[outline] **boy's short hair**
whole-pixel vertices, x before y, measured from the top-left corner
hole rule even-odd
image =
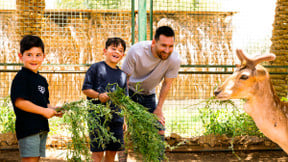
[[[162,27],[158,27],[156,30],[156,32],[154,38],[156,41],[159,40],[160,35],[162,35],[162,34],[168,37],[175,37],[175,34],[172,28],[168,26],[160,26]]]
[[[111,37],[113,38],[108,38],[105,44],[105,49],[109,48],[108,47],[112,45],[117,47],[117,46],[121,44],[124,49],[124,53],[126,49],[126,44],[124,40],[118,37]]]
[[[44,53],[44,44],[40,37],[31,35],[28,35],[24,36],[20,42],[20,52],[22,55],[25,51],[30,49],[34,47],[40,47],[43,53]]]

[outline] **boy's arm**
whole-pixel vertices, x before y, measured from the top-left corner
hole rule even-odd
[[[86,90],[82,90],[85,95],[91,98],[98,98],[100,93],[92,89],[84,89]]]
[[[48,119],[54,116],[57,112],[55,110],[47,108],[42,107],[34,104],[30,101],[26,100],[22,98],[17,98],[15,102],[15,106],[24,111],[32,113],[41,115]]]

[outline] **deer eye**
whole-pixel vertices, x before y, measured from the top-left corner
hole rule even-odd
[[[246,80],[250,77],[247,75],[241,75],[240,79],[242,80]]]

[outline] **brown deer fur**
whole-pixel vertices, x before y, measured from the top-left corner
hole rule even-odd
[[[275,59],[275,55],[271,54],[264,55],[254,58],[250,58],[245,55],[241,50],[236,50],[237,55],[241,62],[241,65],[236,65],[236,69],[234,73],[224,81],[222,85],[216,89],[214,93],[217,99],[225,100],[228,99],[246,99],[246,103],[244,104],[244,108],[245,112],[251,116],[259,129],[263,132],[263,134],[279,145],[287,154],[288,152],[288,103],[282,102],[276,94],[274,89],[270,80],[269,74],[263,66],[257,64],[264,61],[270,61]]]

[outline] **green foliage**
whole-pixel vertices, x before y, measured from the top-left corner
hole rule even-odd
[[[230,100],[223,101],[217,100],[216,101],[213,97],[208,99],[207,98],[204,108],[199,109],[201,116],[202,122],[205,129],[206,130],[204,134],[206,135],[210,134],[221,135],[225,134],[229,137],[239,136],[244,135],[263,136],[263,134],[259,131],[254,122],[250,116],[244,112],[241,112],[239,108],[237,108],[234,102]],[[218,107],[214,109],[212,107]]]
[[[138,156],[138,158],[142,157],[143,161],[158,161],[165,158],[164,149],[165,149],[165,145],[158,133],[157,117],[153,114],[148,112],[146,108],[139,104],[134,102],[127,96],[125,94],[123,89],[117,87],[117,89],[113,92],[108,93],[110,100],[122,110],[121,114],[123,114],[126,120],[128,127],[127,132],[125,135],[125,145],[127,149],[132,149]],[[63,117],[68,129],[71,133],[72,142],[68,144],[68,150],[67,159],[70,161],[81,161],[81,155],[86,161],[90,161],[89,145],[89,139],[87,138],[89,130],[97,128],[97,132],[101,145],[111,140],[116,140],[111,132],[110,133],[106,123],[112,119],[112,111],[109,106],[109,104],[105,105],[100,104],[94,105],[91,101],[81,100],[65,104],[62,108],[56,111],[66,111],[65,115]],[[104,123],[99,123],[101,117],[105,119]]]
[[[128,127],[125,136],[125,147],[128,149],[132,149],[134,153],[138,154],[138,158],[142,158],[143,161],[148,161],[150,162],[155,161],[159,161],[159,159],[164,159],[165,157],[164,151],[165,147],[165,143],[161,140],[161,136],[158,133],[158,129],[159,127],[156,115],[148,112],[146,108],[130,99],[129,96],[126,96],[124,90],[118,87],[117,87],[115,91],[108,94],[112,102],[120,108],[121,108],[126,121]]]
[[[66,112],[64,116],[63,115],[64,121],[67,125],[66,128],[71,132],[71,136],[72,142],[68,144],[68,150],[67,159],[70,161],[82,161],[81,156],[87,161],[91,161],[91,157],[89,147],[89,137],[88,139],[89,130],[96,130],[98,135],[99,145],[105,146],[103,145],[110,141],[116,141],[116,139],[110,131],[109,133],[109,128],[107,125],[107,121],[110,121],[112,118],[111,109],[107,106],[100,104],[94,104],[89,100],[81,100],[65,104],[62,108],[56,111],[64,111]],[[104,123],[98,122],[102,119],[99,118],[105,118]]]
[[[200,117],[200,113],[195,111],[188,111],[192,109],[190,109],[187,111],[185,111],[185,108],[181,107],[177,108],[176,107],[177,112],[173,111],[171,111],[165,112],[167,120],[165,122],[166,132],[175,133],[176,133],[184,137],[198,136],[202,135],[202,130],[203,132],[202,125],[202,121]]]
[[[288,102],[288,98],[283,97],[282,96],[281,101]]]
[[[10,97],[7,97],[1,100],[0,101],[0,121],[1,125],[0,126],[0,133],[15,132],[15,115],[13,110],[12,103],[10,101]]]

